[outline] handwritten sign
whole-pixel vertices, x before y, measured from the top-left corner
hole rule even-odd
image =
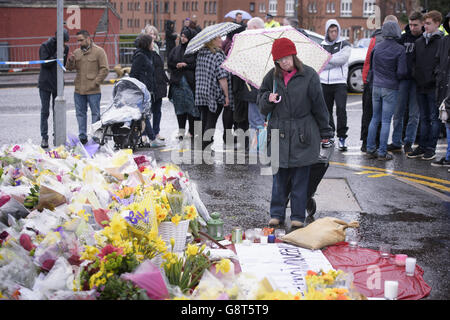
[[[294,293],[306,291],[306,282],[305,277],[308,270],[318,271],[322,269],[326,272],[333,268],[321,250],[310,250],[283,243],[265,244],[260,244],[256,243],[249,246],[239,244],[235,244],[235,246],[242,272],[250,273],[261,279],[267,277],[275,288],[282,291]]]

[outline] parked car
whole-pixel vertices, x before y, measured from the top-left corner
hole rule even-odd
[[[351,54],[349,60],[349,69],[347,81],[348,89],[350,92],[359,93],[363,93],[363,86],[362,71],[364,63],[368,48],[365,45],[364,39],[361,39],[356,46],[352,46]],[[311,40],[315,41],[316,43],[321,44],[324,39],[324,36],[315,32],[309,30],[305,30]]]

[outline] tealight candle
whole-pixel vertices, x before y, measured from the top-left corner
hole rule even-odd
[[[406,254],[396,254],[395,257],[395,264],[398,266],[405,266],[405,262],[408,257]]]
[[[398,281],[385,281],[384,286],[384,295],[385,299],[390,300],[396,300],[398,293]]]

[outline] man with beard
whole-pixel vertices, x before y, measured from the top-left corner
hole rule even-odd
[[[70,55],[66,66],[67,70],[77,70],[75,82],[75,87],[74,98],[76,114],[79,130],[79,139],[83,144],[87,144],[87,105],[89,104],[92,116],[92,124],[100,120],[100,107],[101,93],[100,86],[109,73],[108,64],[108,60],[105,51],[100,47],[95,44],[86,30],[80,30],[77,34],[77,41],[81,46]]]

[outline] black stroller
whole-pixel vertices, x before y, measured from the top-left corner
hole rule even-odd
[[[150,117],[151,103],[151,96],[145,85],[137,79],[129,77],[124,77],[116,83],[113,89],[113,101],[101,115],[101,120],[93,125],[96,139],[97,138],[100,145],[104,145],[108,138],[113,138],[115,145],[115,149],[129,148],[133,150],[143,146],[142,135],[145,128],[145,121],[146,117]]]

